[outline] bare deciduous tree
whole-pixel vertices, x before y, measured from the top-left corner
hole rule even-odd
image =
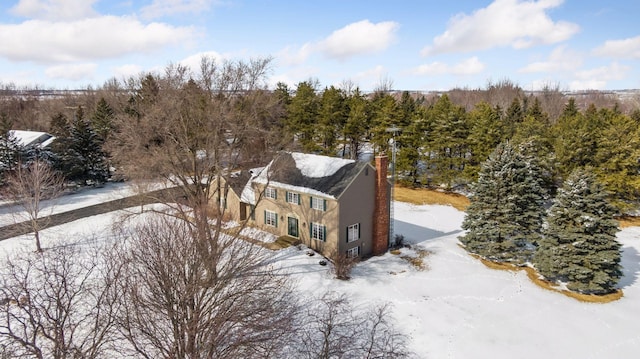
[[[171,186],[179,188],[182,192],[183,201],[187,206],[174,206],[182,218],[187,218],[199,227],[197,234],[209,237],[202,241],[213,241],[208,230],[212,222],[221,227],[224,214],[224,206],[214,206],[216,200],[225,198],[229,189],[220,178],[228,178],[233,170],[265,163],[266,158],[270,158],[282,137],[277,135],[277,120],[282,109],[276,97],[266,89],[266,74],[269,69],[270,59],[219,63],[205,56],[201,61],[200,69],[194,71],[181,65],[169,65],[163,75],[145,75],[139,82],[131,101],[130,115],[119,117],[112,150],[116,162],[132,179],[162,179]],[[171,201],[161,201],[172,206]]]
[[[359,261],[359,257],[350,257],[343,253],[334,253],[331,257],[333,260],[333,265],[331,268],[332,273],[334,274],[335,278],[342,280],[346,280],[350,279],[351,272],[353,268]]]
[[[14,256],[18,259],[7,259],[0,269],[0,348],[7,354],[14,357],[57,358],[95,358],[107,355],[113,337],[113,305],[116,294],[113,290],[114,279],[118,269],[100,261],[99,251],[86,253],[87,248],[81,249],[72,245],[52,248],[42,253],[20,253]]]
[[[391,309],[389,305],[385,304],[362,311],[356,311],[345,295],[339,295],[333,292],[329,292],[322,297],[311,302],[307,307],[306,311],[301,314],[301,322],[305,324],[299,328],[297,339],[293,344],[291,356],[299,358],[319,359],[342,358],[410,358],[415,355],[406,347],[406,338],[395,328],[391,318]]]
[[[48,226],[48,224],[45,218],[41,218],[44,207],[44,201],[52,199],[60,195],[63,188],[63,179],[46,161],[37,158],[28,165],[19,164],[13,173],[8,176],[4,190],[6,197],[22,207],[23,213],[30,228],[34,233],[36,248],[38,252],[42,251],[40,236],[40,231]]]
[[[194,227],[188,222],[161,215],[150,214],[150,218],[136,227],[120,254],[122,262],[127,264],[126,274],[121,282],[122,306],[118,317],[121,333],[131,345],[131,351],[146,358],[277,358],[284,344],[291,339],[297,304],[286,276],[277,274],[268,263],[265,249],[223,234],[216,241],[202,242],[203,236],[194,233]]]

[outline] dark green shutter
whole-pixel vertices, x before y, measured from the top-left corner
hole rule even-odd
[[[327,203],[326,199],[323,199],[323,211],[326,211],[327,207]]]
[[[314,197],[310,197],[310,208],[313,208],[313,203]]]
[[[323,241],[327,242],[326,241],[327,237],[326,236],[326,226],[322,226],[323,234]]]
[[[275,226],[277,229],[278,225],[278,219],[277,214],[276,212],[275,221]]]
[[[360,230],[361,227],[359,222],[358,225],[358,239],[362,238],[361,237]]]
[[[347,226],[346,229],[346,243],[349,243],[349,226]]]
[[[301,196],[302,195],[298,194],[297,202],[299,202],[296,204],[300,205],[301,203]]]
[[[263,220],[264,218],[264,224],[267,224],[266,217],[268,216],[266,215],[267,211],[265,209],[264,211],[264,215]]]

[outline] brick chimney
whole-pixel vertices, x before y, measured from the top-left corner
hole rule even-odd
[[[389,244],[390,216],[389,189],[387,176],[388,168],[388,157],[384,155],[375,157],[376,176],[375,191],[375,203],[373,223],[373,255],[380,255],[386,253]]]

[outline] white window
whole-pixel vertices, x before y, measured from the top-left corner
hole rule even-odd
[[[351,225],[347,227],[347,243],[355,241],[359,239],[360,239],[360,228],[359,223],[357,223]]]
[[[264,192],[265,199],[266,198],[277,199],[277,191],[276,189],[271,187],[267,187]]]
[[[300,204],[300,195],[297,193],[290,192],[286,192],[286,199],[288,203],[299,204]]]
[[[346,253],[346,257],[349,258],[354,258],[359,256],[359,246],[352,248],[347,250]]]
[[[322,211],[326,211],[326,200],[324,199],[313,197],[311,197],[310,202],[310,207],[313,209],[321,210]]]
[[[310,234],[311,238],[317,240],[322,241],[326,241],[326,226],[319,224],[315,223],[311,223],[310,226]]]
[[[277,222],[278,218],[277,217],[277,213],[265,210],[264,213],[264,222],[265,224],[270,226],[277,227]]]

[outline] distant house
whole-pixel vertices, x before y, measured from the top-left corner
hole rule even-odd
[[[341,253],[351,257],[365,257],[386,253],[389,242],[390,200],[390,188],[387,178],[388,160],[386,156],[376,157],[374,166],[366,162],[309,154],[287,152],[279,155],[263,168],[239,172],[227,179],[227,191],[219,190],[218,203],[234,220],[241,221],[279,236],[292,237],[330,258]]]
[[[21,146],[26,147],[34,147],[43,148],[48,147],[52,143],[55,138],[54,136],[45,132],[32,131],[22,130],[11,130],[12,135],[17,139]]]

